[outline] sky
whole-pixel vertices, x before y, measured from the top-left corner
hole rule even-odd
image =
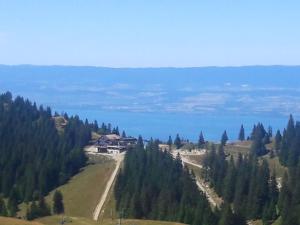
[[[0,64],[70,65],[81,65],[115,67],[185,67],[208,66],[276,65],[300,65],[300,1],[258,0],[237,1],[229,0],[224,1],[196,0],[87,0],[49,0],[45,1],[31,0],[0,0]]]

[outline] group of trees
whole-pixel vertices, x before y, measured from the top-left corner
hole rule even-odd
[[[26,218],[29,220],[32,220],[36,218],[51,215],[51,210],[49,206],[45,201],[44,197],[40,195],[38,201],[38,203],[36,203],[36,199],[35,199],[31,202],[30,206],[27,210],[26,214]],[[63,198],[62,194],[60,191],[56,190],[53,196],[53,201],[52,212],[55,214],[60,214],[64,213],[64,209]]]
[[[208,202],[203,193],[199,192],[192,174],[188,169],[183,167],[179,156],[174,160],[171,154],[166,151],[163,152],[159,150],[158,141],[151,140],[145,149],[140,145],[126,154],[124,167],[118,175],[114,191],[116,199],[116,207],[119,212],[123,212],[123,216],[129,218],[151,219],[158,220],[178,221],[190,224],[215,224],[216,217],[211,210]]]
[[[34,103],[19,97],[13,99],[11,93],[7,93],[0,95],[0,194],[8,198],[7,209],[7,215],[14,216],[16,213],[18,204],[23,201],[28,202],[33,200],[35,196],[43,196],[56,187],[64,183],[84,166],[86,162],[86,157],[83,150],[83,146],[87,144],[91,138],[91,124],[86,124],[79,119],[78,116],[72,117],[65,115],[67,122],[62,133],[58,133],[50,108],[39,107]],[[2,204],[0,200],[0,210]]]
[[[284,129],[282,135],[278,130],[275,136],[275,150],[279,157],[281,164],[287,167],[288,169],[284,176],[282,180],[282,186],[279,198],[278,205],[280,212],[282,225],[296,225],[300,224],[300,122],[295,122],[292,116],[290,116],[286,129]]]
[[[278,198],[278,190],[275,175],[270,175],[269,167],[266,161],[259,162],[257,157],[253,154],[246,156],[242,156],[241,153],[235,161],[232,156],[227,160],[222,145],[220,145],[218,150],[213,146],[209,153],[204,160],[204,177],[211,185],[214,188],[218,195],[222,197],[225,205],[232,205],[232,210],[242,218],[251,219],[262,219],[265,221],[274,221],[277,217],[276,206]]]
[[[91,124],[86,120],[85,124],[90,126],[91,130],[97,133],[102,135],[113,134],[120,135],[120,132],[118,126],[114,127],[109,123],[108,124],[102,123],[100,127],[99,126],[97,121],[95,119],[94,123]],[[122,133],[123,138],[124,137],[126,137],[126,135],[124,131]]]
[[[287,168],[280,186],[276,179],[276,174],[271,174],[267,161],[261,157],[269,152],[265,145],[271,143],[272,131],[271,127],[266,131],[261,123],[255,125],[249,138],[252,142],[249,155],[238,155],[237,159],[226,157],[222,144],[217,151],[214,145],[204,160],[204,177],[211,185],[220,196],[222,196],[225,205],[230,205],[230,208],[236,213],[247,219],[262,219],[265,224],[270,224],[278,218],[281,225],[300,225],[300,122],[295,122],[292,116],[290,116],[287,126],[282,133],[278,130],[275,135],[273,141],[274,144],[270,156],[278,156],[281,164]],[[242,125],[239,135],[239,140],[245,140],[244,129]]]
[[[256,125],[254,125],[251,135],[250,139],[252,140],[251,149],[251,153],[257,156],[262,156],[266,154],[268,152],[265,146],[265,145],[270,143],[270,133],[266,132],[266,131],[264,128],[263,124],[259,123]]]
[[[173,143],[178,150],[180,148],[185,144],[183,143],[188,143],[189,141],[190,140],[185,140],[181,138],[180,137],[178,133],[175,138],[174,142],[172,141],[172,137],[170,136],[169,136],[167,143],[170,147]],[[205,138],[204,140],[204,136],[201,130],[198,140],[197,145],[198,148],[204,148],[206,143]]]
[[[122,216],[126,218],[132,218],[175,221],[182,222],[187,224],[226,225],[241,225],[245,224],[245,220],[233,213],[231,209],[228,212],[228,207],[224,205],[220,211],[218,209],[212,210],[205,195],[197,187],[194,174],[187,167],[183,167],[181,159],[179,155],[174,160],[172,155],[167,151],[160,151],[158,145],[159,141],[155,141],[151,140],[145,150],[141,145],[134,149],[126,153],[124,167],[119,174],[115,186],[114,192],[116,200],[116,207],[119,212],[122,212]]]

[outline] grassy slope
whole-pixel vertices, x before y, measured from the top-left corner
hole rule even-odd
[[[103,156],[92,156],[94,157],[89,159],[89,164],[79,173],[73,177],[67,184],[63,185],[58,188],[63,194],[65,210],[66,215],[81,217],[92,218],[93,211],[95,208],[105,188],[105,186],[115,166],[115,162]],[[23,217],[25,214],[27,206],[24,204],[19,205],[20,211],[17,215]],[[52,205],[52,201],[54,190],[45,198],[49,205]]]
[[[100,222],[96,222],[90,219],[85,218],[73,217],[67,217],[66,219],[67,223],[65,224],[76,225],[95,225],[99,224],[104,225],[113,225],[117,224],[118,220],[113,220],[113,221],[109,219],[103,220]],[[127,220],[122,220],[122,224],[127,225],[133,225],[131,224],[138,225],[183,225],[179,223],[167,222],[158,221],[144,220],[139,220],[129,219]],[[45,225],[57,225],[62,220],[62,216],[52,216],[50,217],[45,217],[38,220],[40,222],[44,224]]]
[[[115,200],[113,194],[113,188],[110,192],[107,200],[104,206],[104,213],[100,213],[100,218],[98,222],[92,221],[92,213],[102,193],[100,190],[104,189],[106,182],[114,167],[114,162],[96,158],[90,160],[96,163],[94,165],[90,165],[82,172],[76,176],[67,184],[59,188],[63,192],[66,211],[66,220],[70,222],[65,224],[78,225],[94,225],[98,224],[109,225],[115,225],[118,221],[118,215],[115,209]],[[124,220],[121,224],[136,225],[181,225],[178,223],[143,220]],[[38,219],[38,221],[45,225],[57,225],[62,220],[62,216],[51,216]],[[103,177],[103,172],[105,179],[101,181],[100,177]],[[113,213],[113,220],[110,218]]]
[[[69,215],[81,217],[92,218],[93,211],[95,208],[105,188],[107,182],[110,176],[113,171],[115,164],[112,160],[106,160],[102,158],[98,159],[94,159],[95,164],[88,165],[82,172],[72,178],[67,184],[62,186],[58,188],[63,194],[64,199],[65,211],[66,215]],[[46,198],[48,202],[51,202],[54,191],[53,191]]]
[[[0,217],[0,224],[3,225],[43,225],[42,223],[34,221],[29,221],[31,222],[27,221],[13,218],[4,217]]]
[[[234,155],[232,156],[235,158],[236,158],[238,154],[238,153],[247,154],[250,152],[251,143],[250,141],[246,141],[244,142],[238,142],[226,145],[225,150],[226,154]],[[280,164],[278,157],[270,158],[270,154],[266,155],[263,158],[267,160],[269,164],[270,171],[275,173],[277,176],[278,177],[282,177],[286,170],[286,168]],[[272,143],[265,146],[269,149],[270,149],[274,146],[273,145]]]

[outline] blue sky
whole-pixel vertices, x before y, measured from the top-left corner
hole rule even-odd
[[[79,65],[107,66],[112,67],[160,67],[171,66],[176,67],[211,66],[270,65],[278,64],[285,65],[300,65],[300,1],[255,0],[247,1],[155,0],[144,1],[140,0],[84,0],[50,0],[46,1],[30,0],[22,1],[12,0],[0,1],[0,64]]]

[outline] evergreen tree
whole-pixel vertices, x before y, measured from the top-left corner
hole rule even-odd
[[[272,128],[270,125],[268,128],[268,135],[271,139],[273,137],[273,133]]]
[[[198,148],[204,148],[205,144],[204,136],[203,135],[202,131],[201,131],[199,136],[198,143]]]
[[[15,217],[18,210],[18,196],[17,191],[14,187],[11,191],[8,201],[7,207],[8,213],[9,216],[11,217]]]
[[[33,200],[33,196],[36,191],[44,195],[56,187],[66,182],[72,176],[78,172],[85,164],[87,159],[82,148],[90,141],[93,124],[88,124],[87,120],[84,122],[80,120],[78,116],[70,117],[65,113],[63,117],[67,120],[63,126],[63,132],[59,131],[55,123],[56,118],[52,117],[50,108],[39,107],[35,104],[18,96],[13,100],[11,93],[6,93],[0,96],[0,181],[0,192],[6,198],[10,197],[12,188],[16,190],[15,199],[11,199],[7,206],[9,213],[15,214],[16,209],[16,205],[23,201],[28,202]]]
[[[221,145],[224,146],[225,146],[228,140],[228,138],[226,130],[225,130],[222,135],[221,141]]]
[[[245,140],[245,133],[243,125],[241,125],[240,132],[239,133],[238,140],[243,141]]]
[[[177,221],[195,225],[202,224],[213,225],[217,225],[217,215],[212,212],[208,202],[204,194],[198,190],[193,173],[190,172],[188,168],[182,166],[182,162],[179,154],[174,160],[170,153],[166,151],[160,151],[158,145],[160,141],[151,139],[145,149],[139,146],[132,150],[126,152],[123,168],[118,175],[114,189],[116,201],[116,207],[119,212],[123,212],[124,217],[131,218],[139,218],[157,220]]]
[[[169,146],[170,148],[172,146],[173,140],[172,142],[172,138],[173,137],[169,136],[167,143]]]
[[[234,216],[232,212],[231,208],[229,204],[226,204],[222,206],[221,215],[220,219],[218,223],[218,225],[237,225],[235,224],[234,223]]]
[[[181,140],[179,136],[179,134],[177,134],[175,140],[174,139],[174,144],[178,150],[179,149],[180,149],[182,145]]]
[[[39,217],[43,217],[46,216],[51,215],[51,211],[49,206],[48,205],[45,201],[44,197],[42,195],[39,197],[38,206],[39,211],[38,215]]]
[[[2,197],[0,195],[0,216],[7,216],[7,210],[6,205]]]
[[[30,209],[27,209],[26,216],[27,220],[32,220],[39,217],[39,213],[38,210],[39,212],[38,206],[37,206],[35,201],[33,201],[30,205]]]
[[[281,134],[279,130],[278,129],[275,136],[275,140],[274,147],[276,151],[277,152],[278,152],[281,146],[281,142],[282,138]]]
[[[58,191],[55,191],[53,198],[53,213],[56,214],[60,214],[64,213],[64,210],[63,197],[61,192],[57,190]]]
[[[267,134],[262,124],[258,123],[256,127],[255,125],[253,132],[252,130],[252,140],[251,149],[251,153],[257,156],[261,156],[267,153],[267,151],[265,147],[266,142],[268,142],[267,139],[269,138],[266,138]]]
[[[224,184],[223,195],[226,202],[232,202],[233,200],[234,195],[235,191],[235,186],[236,180],[235,182],[236,176],[236,170],[233,158],[231,155],[230,161],[226,172],[226,175],[224,179]]]

